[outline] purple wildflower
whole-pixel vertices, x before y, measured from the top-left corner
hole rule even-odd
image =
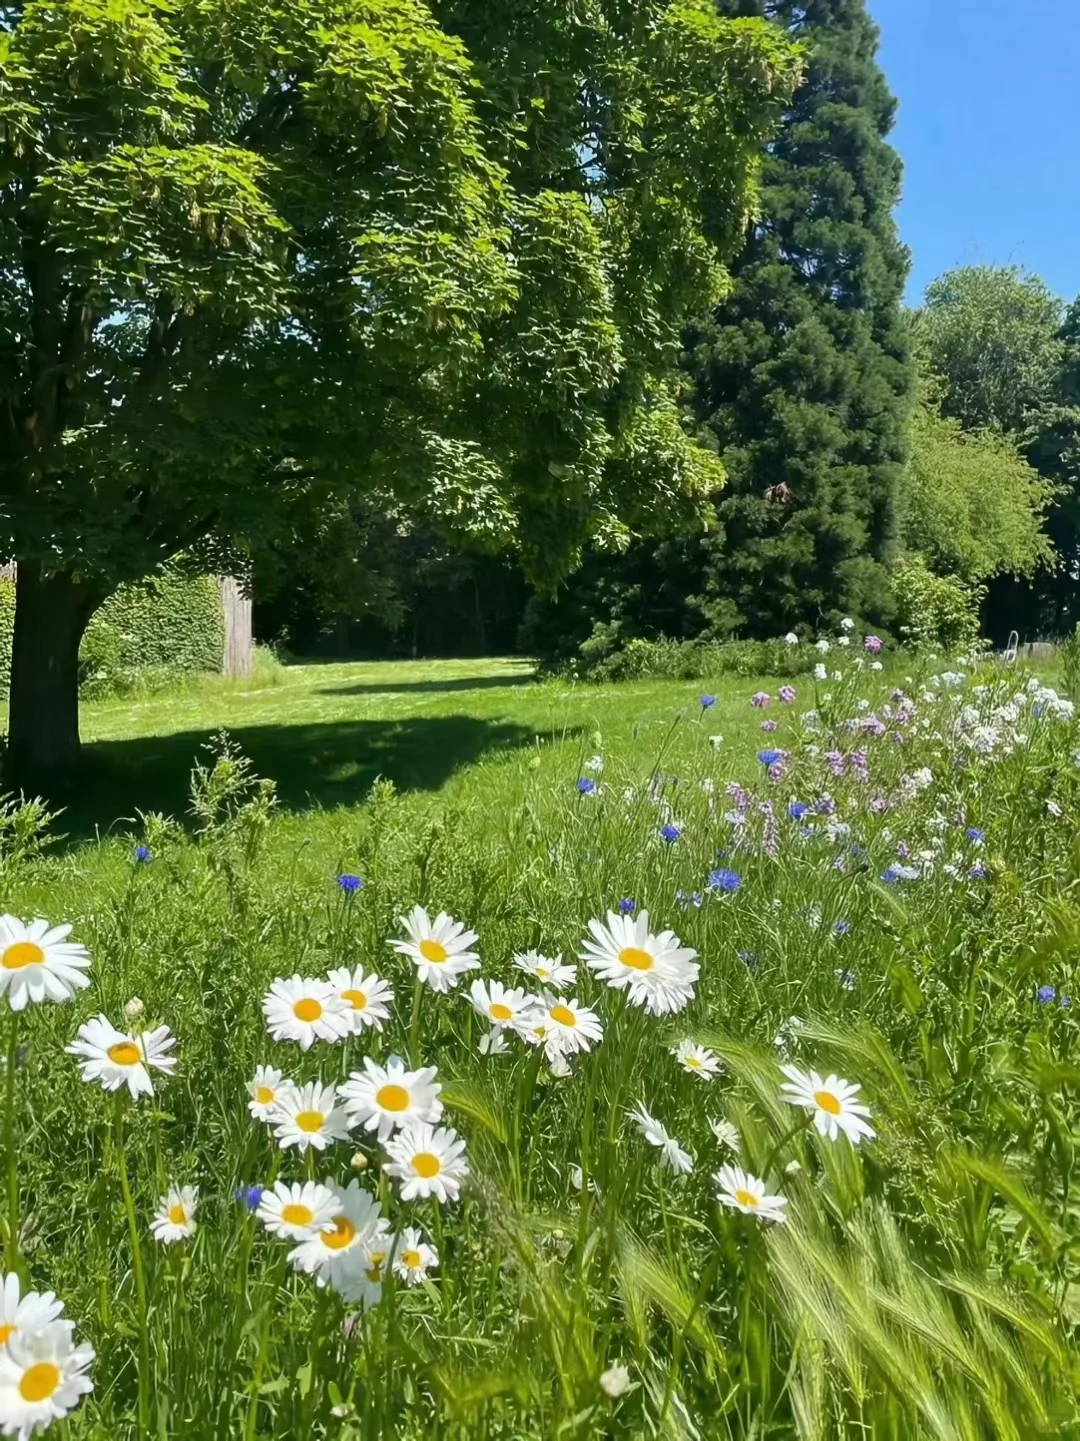
[[[791,685],[784,685],[779,688],[778,693],[778,698],[783,704],[792,704],[796,698],[796,691]]]
[[[751,705],[757,708],[765,708],[771,703],[771,698],[769,694],[760,690],[751,697]]]
[[[883,648],[883,643],[880,638],[875,635],[867,635],[864,639],[864,647],[870,654],[878,654]]]
[[[760,723],[760,729],[764,732],[775,732],[778,728],[778,722],[769,718]]]

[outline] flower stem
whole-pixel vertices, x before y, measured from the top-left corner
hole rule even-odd
[[[410,1065],[414,1068],[420,1067],[420,1026],[421,1008],[424,986],[422,981],[417,979],[414,984],[413,1000],[409,1032]]]
[[[812,1118],[812,1113],[808,1111],[787,1131],[783,1134],[770,1153],[761,1171],[762,1178],[767,1179],[770,1172],[786,1145],[797,1135],[811,1124]]]
[[[15,1076],[18,1047],[18,1032],[19,1014],[13,1011],[9,1015],[5,1079],[5,1145],[7,1165],[7,1187],[8,1221],[5,1254],[5,1268],[9,1273],[17,1270],[19,1257],[18,1239],[19,1235],[19,1197],[18,1156],[15,1141]]]
[[[118,1094],[115,1115],[116,1146],[121,1190],[128,1222],[133,1271],[139,1315],[138,1432],[140,1438],[147,1438],[149,1423],[150,1369],[148,1314],[146,1286],[137,1220],[127,1169],[123,1130],[123,1096]]]

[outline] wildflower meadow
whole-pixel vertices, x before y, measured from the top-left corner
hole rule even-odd
[[[715,695],[673,704],[664,733],[579,736],[506,762],[504,786],[417,808],[385,782],[333,820],[333,851],[276,817],[275,788],[223,737],[198,759],[186,817],[141,814],[132,833],[65,849],[40,805],[8,806],[2,818],[0,988],[3,995],[4,1273],[0,1297],[0,1432],[100,1441],[182,1438],[711,1438],[1018,1438],[1080,1436],[1074,1326],[1080,1319],[1080,1214],[1072,1187],[1080,1089],[1076,1054],[1080,928],[1080,743],[1069,686],[990,660],[909,659],[845,628],[821,641],[815,671],[790,683],[745,682],[734,733],[717,734]]]

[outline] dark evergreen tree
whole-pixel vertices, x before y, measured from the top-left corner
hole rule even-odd
[[[702,567],[699,608],[723,629],[737,619],[747,633],[765,635],[849,613],[877,616],[886,590],[885,569],[896,533],[896,496],[905,453],[912,378],[908,325],[900,304],[909,261],[891,214],[900,190],[901,162],[886,141],[896,106],[875,59],[878,34],[862,0],[720,0],[720,9],[735,15],[771,15],[807,46],[809,68],[780,135],[765,155],[760,208],[735,271],[735,285],[708,327],[689,337],[689,368],[695,379],[694,408],[702,425],[714,435],[730,479],[718,506],[721,531],[698,546]]]

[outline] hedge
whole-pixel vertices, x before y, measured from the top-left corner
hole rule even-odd
[[[213,577],[193,575],[172,564],[140,582],[120,587],[92,617],[80,649],[80,681],[83,694],[99,695],[124,691],[141,672],[183,671],[221,673],[224,655],[224,624],[218,583]],[[0,689],[5,695],[9,687],[16,586],[9,580],[0,580]]]

